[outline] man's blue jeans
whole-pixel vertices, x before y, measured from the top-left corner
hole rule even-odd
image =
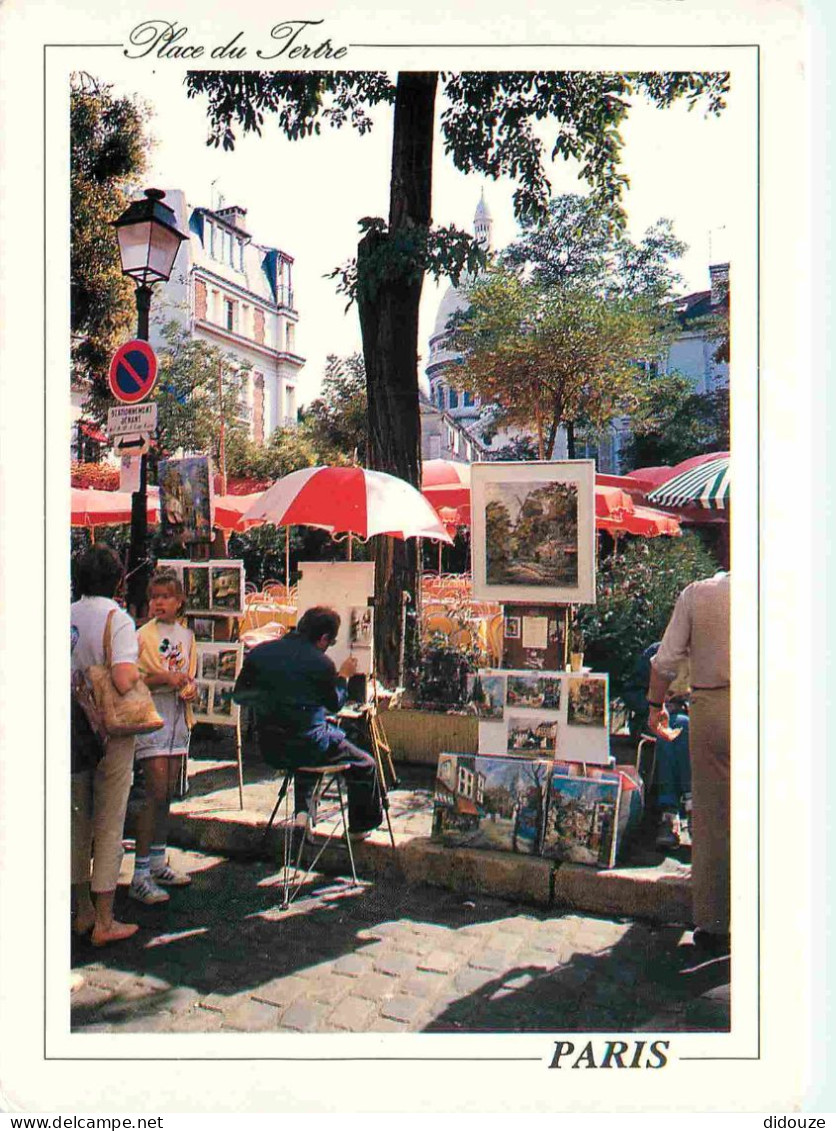
[[[681,733],[674,740],[670,741],[657,736],[656,743],[656,784],[658,805],[660,809],[678,811],[682,794],[691,793],[691,773],[689,747],[689,720],[688,715],[678,713],[670,715],[670,729],[681,729]]]

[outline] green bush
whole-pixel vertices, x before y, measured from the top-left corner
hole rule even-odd
[[[712,576],[719,566],[696,534],[687,533],[676,539],[664,538],[635,540],[620,553],[599,563],[597,582],[597,603],[593,606],[582,606],[577,612],[577,624],[585,638],[585,663],[595,671],[610,673],[610,696],[618,696],[643,649],[661,638],[679,593],[690,582]]]

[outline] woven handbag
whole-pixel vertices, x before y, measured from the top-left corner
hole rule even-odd
[[[142,677],[126,694],[121,694],[114,685],[111,673],[111,622],[115,610],[111,610],[108,616],[103,637],[104,663],[88,666],[86,674],[91,690],[92,707],[98,717],[93,729],[110,737],[126,736],[149,733],[161,729],[164,723],[156,709],[150,692]]]

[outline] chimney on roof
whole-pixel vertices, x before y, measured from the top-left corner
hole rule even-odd
[[[246,229],[246,221],[247,209],[236,205],[216,209],[216,215],[223,219],[236,228],[244,234],[249,234]]]
[[[713,265],[709,266],[711,290],[711,305],[714,306],[721,304],[728,296],[729,290],[729,262]]]

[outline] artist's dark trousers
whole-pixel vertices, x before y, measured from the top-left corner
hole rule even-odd
[[[326,754],[311,757],[308,765],[347,764],[345,775],[348,797],[349,829],[355,833],[379,827],[383,819],[382,805],[375,761],[370,754],[343,739],[331,743]],[[295,813],[307,811],[310,796],[318,779],[316,775],[297,771],[294,776]]]

